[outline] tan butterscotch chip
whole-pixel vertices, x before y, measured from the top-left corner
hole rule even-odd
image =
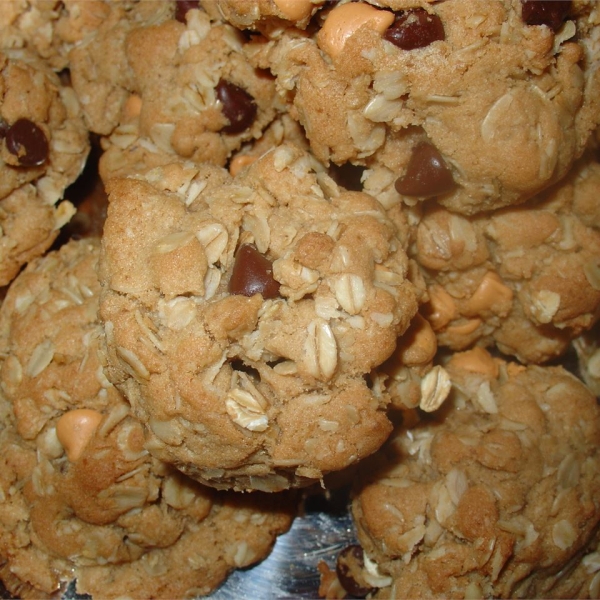
[[[74,409],[61,416],[56,425],[56,434],[59,441],[63,446],[70,461],[75,461],[81,456],[85,447],[93,436],[102,418],[102,414],[96,411],[88,409]]]
[[[152,457],[147,450],[143,426],[134,417],[130,406],[104,375],[103,329],[98,317],[99,284],[96,269],[101,241],[92,238],[71,243],[32,262],[13,282],[0,309],[1,382],[0,409],[0,453],[3,458],[0,473],[0,547],[3,563],[0,580],[13,595],[49,598],[75,578],[77,593],[99,598],[179,598],[210,594],[232,571],[253,564],[268,553],[277,535],[288,529],[295,508],[291,495],[268,496],[258,493],[246,498],[213,492]],[[136,315],[147,336],[158,342],[148,322]],[[251,390],[240,373],[239,390]]]
[[[424,418],[407,413],[379,455],[365,462],[358,479],[352,510],[365,556],[365,579],[370,571],[380,574],[376,599],[403,596],[422,598],[476,595],[483,597],[564,597],[566,590],[596,590],[596,554],[600,491],[597,473],[599,465],[600,409],[594,396],[579,380],[562,368],[519,365],[492,358],[483,348],[453,355],[443,364],[454,389],[440,411]]]
[[[417,310],[417,293],[409,278],[409,266],[396,227],[373,197],[339,187],[312,156],[296,146],[286,142],[259,156],[233,178],[224,168],[179,162],[109,182],[110,208],[104,231],[100,276],[106,287],[101,309],[107,340],[109,378],[127,395],[147,429],[150,450],[154,456],[171,463],[198,480],[217,487],[275,490],[306,484],[353,463],[376,450],[388,434],[390,425],[384,413],[389,395],[369,389],[364,376],[390,356]],[[435,341],[428,333],[429,325],[424,321],[414,361],[428,361]]]

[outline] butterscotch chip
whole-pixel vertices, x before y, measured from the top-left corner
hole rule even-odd
[[[72,89],[62,83],[56,74],[38,57],[26,50],[4,50],[0,55],[0,285],[7,285],[26,263],[44,253],[51,245],[61,229],[70,219],[76,210],[64,196],[66,188],[75,181],[82,170],[89,151],[88,133],[84,125],[78,101]]]
[[[374,461],[366,463],[351,507],[365,555],[364,579],[379,578],[377,597],[562,597],[560,589],[590,589],[590,569],[595,553],[582,561],[582,554],[594,539],[600,518],[597,507],[600,496],[598,443],[600,439],[600,410],[594,395],[577,379],[561,367],[523,366],[494,359],[481,349],[457,354],[444,365],[453,383],[453,391],[441,410],[426,418],[408,415]],[[575,579],[571,568],[581,562]]]
[[[131,415],[130,406],[103,374],[102,326],[98,318],[99,284],[96,273],[100,241],[92,239],[69,243],[30,264],[14,281],[0,310],[0,342],[1,352],[0,441],[2,468],[0,472],[0,555],[2,559],[0,579],[9,591],[22,597],[50,597],[75,577],[77,592],[97,598],[179,598],[206,595],[219,585],[232,570],[253,564],[268,554],[276,536],[289,528],[294,510],[292,496],[256,494],[244,496],[207,489],[154,458],[146,450],[143,426]]]
[[[416,290],[408,278],[408,262],[394,225],[374,198],[339,187],[310,155],[290,144],[283,144],[264,154],[233,178],[222,168],[180,162],[150,170],[143,175],[109,181],[109,212],[105,226],[100,276],[105,286],[100,310],[106,329],[110,379],[125,393],[147,430],[150,452],[194,477],[217,487],[277,490],[318,480],[327,472],[341,469],[378,449],[391,429],[385,414],[388,395],[370,390],[363,376],[389,357],[416,311]]]
[[[600,78],[595,68],[599,51],[594,41],[599,16],[597,2],[575,1],[553,19],[530,19],[522,3],[508,0],[494,3],[466,0],[449,3],[428,3],[422,6],[389,0],[384,2],[324,3],[306,31],[291,27],[266,30],[250,44],[249,54],[257,66],[268,67],[277,76],[278,87],[291,115],[303,125],[314,153],[322,162],[351,163],[367,167],[363,179],[365,189],[388,207],[401,202],[412,205],[433,197],[452,211],[469,214],[518,204],[564,177],[575,159],[581,156],[598,122],[598,92]]]

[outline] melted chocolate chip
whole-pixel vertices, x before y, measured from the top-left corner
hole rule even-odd
[[[189,10],[199,8],[199,0],[176,0],[175,5],[175,13],[174,18],[178,21],[185,24],[186,22],[186,15]]]
[[[392,25],[385,31],[383,38],[404,50],[410,50],[427,46],[433,42],[445,39],[445,31],[441,20],[437,15],[428,13],[425,9],[417,8],[417,9],[406,11],[399,14]]]
[[[7,148],[9,152],[18,157],[18,161],[21,166],[28,167],[38,166],[43,164],[47,160],[49,152],[49,146],[47,138],[43,130],[33,122],[25,118],[21,118],[16,121],[7,129],[5,137]]]
[[[433,145],[423,142],[415,147],[408,163],[405,176],[395,181],[395,188],[402,195],[426,198],[443,194],[452,190],[455,186],[451,171],[445,163],[440,153]]]
[[[221,79],[216,87],[217,97],[222,104],[223,113],[230,123],[230,124],[222,128],[222,132],[235,134],[240,133],[252,125],[256,116],[257,111],[257,107],[253,97],[240,87],[225,80]]]
[[[248,296],[252,296],[256,294],[261,294],[266,299],[278,297],[280,284],[273,278],[271,262],[256,250],[256,248],[248,244],[243,244],[238,250],[236,254],[231,277],[229,284],[229,293],[234,294]]]
[[[336,564],[336,573],[339,581],[342,586],[352,597],[363,598],[369,593],[375,591],[361,578],[361,572],[364,568],[364,555],[362,547],[358,545],[350,545],[339,553]]]
[[[560,28],[567,17],[571,8],[572,0],[522,0],[522,20],[527,25],[545,25],[556,31]]]

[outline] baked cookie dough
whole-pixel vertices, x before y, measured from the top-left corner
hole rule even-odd
[[[230,571],[253,564],[269,553],[276,536],[288,529],[294,511],[290,495],[239,495],[206,488],[152,457],[145,448],[143,427],[130,413],[129,405],[103,375],[102,326],[98,318],[99,283],[95,271],[100,249],[99,240],[89,239],[71,242],[30,264],[13,283],[0,310],[1,383],[0,410],[2,414],[0,488],[0,578],[10,592],[24,598],[50,597],[75,577],[77,593],[91,594],[93,598],[179,598],[206,595],[224,580]]]
[[[0,47],[7,49],[26,49],[41,58],[56,72],[69,67],[69,52],[73,47],[98,28],[106,18],[111,9],[111,2],[104,0],[63,0],[59,2],[50,2],[46,0],[2,0],[2,10],[0,14]]]
[[[105,135],[104,148],[109,154],[103,179],[126,171],[128,166],[143,162],[148,166],[160,164],[163,156],[180,157],[198,162],[207,161],[224,166],[231,155],[245,142],[258,138],[279,112],[274,80],[269,72],[252,67],[244,54],[245,36],[231,25],[211,19],[205,11],[194,7],[178,19],[174,2],[159,3],[161,10],[154,14],[140,13],[141,9],[101,28],[85,45],[81,45],[71,53],[73,84],[82,102],[90,130]]]
[[[0,53],[0,285],[5,285],[11,281],[22,266],[48,249],[65,223],[69,221],[75,210],[70,202],[62,201],[66,187],[74,182],[83,169],[89,149],[88,133],[83,123],[77,98],[71,88],[62,84],[57,75],[38,58],[24,50],[7,50]]]
[[[428,288],[429,301],[421,310],[436,333],[439,345],[456,350],[464,350],[476,343],[485,346],[495,345],[504,353],[527,363],[540,363],[563,356],[574,338],[591,329],[600,315],[600,223],[595,215],[600,178],[600,166],[593,152],[580,160],[564,180],[525,203],[486,214],[468,217],[454,214],[437,205],[413,215],[414,243],[409,253],[420,266]]]
[[[597,1],[554,2],[462,0],[434,3],[385,0],[376,3],[356,2],[325,3],[314,19],[315,25],[305,31],[291,27],[270,38],[258,37],[248,51],[257,65],[273,70],[282,97],[289,103],[289,112],[304,126],[315,156],[323,162],[363,164],[367,169],[364,180],[365,189],[387,206],[402,201],[410,205],[432,197],[452,211],[468,214],[518,204],[564,176],[574,160],[582,154],[590,135],[599,123],[600,72],[597,36],[600,13]]]
[[[306,29],[313,15],[325,4],[327,0],[221,0],[217,2],[210,0],[201,0],[200,4],[208,13],[217,15],[241,30],[259,31],[269,36],[276,36],[283,30],[292,26],[301,29]]]
[[[124,393],[147,430],[149,450],[160,459],[213,486],[274,491],[320,480],[324,473],[341,469],[376,451],[391,431],[385,411],[388,398],[369,389],[364,376],[390,356],[417,309],[415,286],[408,280],[408,261],[395,228],[375,198],[340,188],[311,156],[293,145],[285,144],[267,152],[232,179],[226,170],[207,164],[176,163],[148,171],[145,175],[108,182],[109,208],[103,235],[101,316],[105,323],[110,379]]]
[[[434,415],[410,418],[410,412],[373,462],[368,459],[361,471],[352,509],[363,553],[362,582],[376,598],[553,597],[561,582],[574,584],[572,566],[580,561],[595,535],[600,519],[599,443],[600,439],[600,411],[596,399],[580,381],[560,367],[523,366],[493,358],[484,350],[479,348],[455,355],[445,365],[453,384],[453,393]]]

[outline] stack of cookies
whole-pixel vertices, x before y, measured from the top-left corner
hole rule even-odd
[[[0,439],[4,466],[0,475],[0,580],[16,598],[53,598],[74,578],[77,591],[98,598],[177,598],[209,595],[232,571],[263,559],[292,522],[303,490],[329,486],[332,476],[353,474],[351,509],[359,543],[341,552],[335,569],[321,563],[321,597],[599,597],[600,588],[600,357],[600,136],[600,5],[593,0],[199,0],[3,0],[0,19],[0,283],[5,290],[0,312]]]

